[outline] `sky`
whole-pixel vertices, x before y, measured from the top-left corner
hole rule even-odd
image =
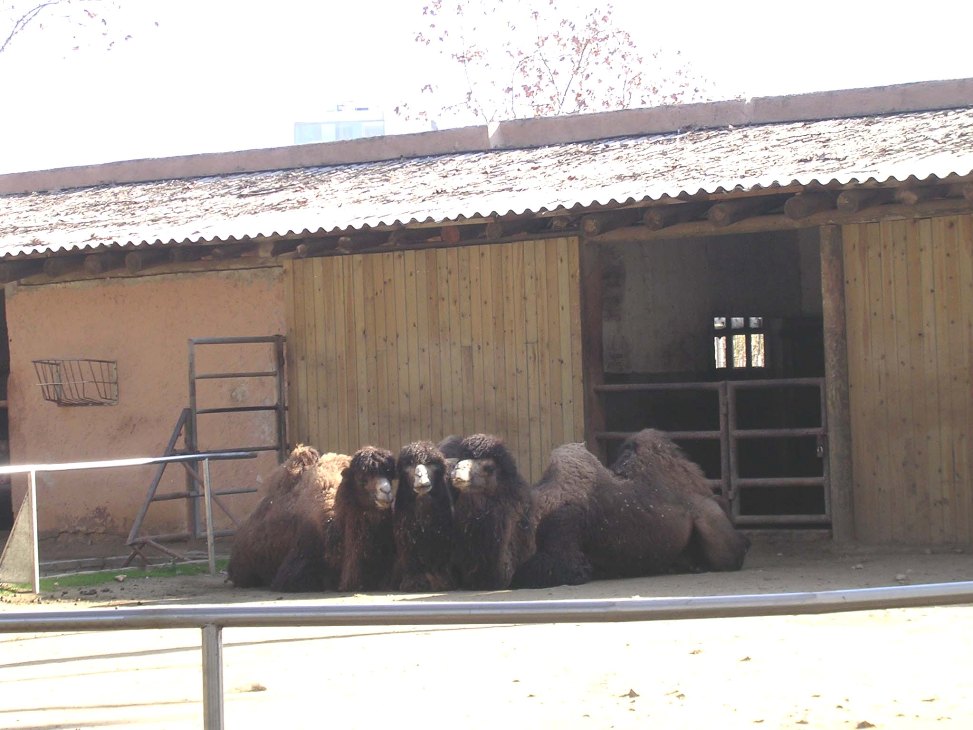
[[[24,30],[0,56],[0,174],[122,160],[291,145],[295,121],[319,121],[334,105],[348,103],[383,111],[388,134],[428,128],[395,115],[393,107],[416,96],[442,62],[415,42],[427,0],[356,0],[352,3],[326,3],[313,0],[118,0],[90,5],[100,13],[93,23],[78,29],[53,16]],[[894,0],[820,0],[812,4],[762,0],[678,3],[649,0],[614,0],[615,20],[645,47],[677,52],[695,71],[711,81],[716,98],[757,97],[973,76],[973,54],[968,51],[973,2],[958,0],[927,4]],[[0,1],[0,42],[15,18],[7,8],[37,4],[26,0]],[[564,0],[578,6],[594,6],[581,0]],[[109,22],[103,37],[101,18]]]

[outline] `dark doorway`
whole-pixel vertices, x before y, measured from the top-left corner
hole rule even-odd
[[[668,431],[690,457],[703,468],[713,487],[730,495],[738,523],[755,526],[827,526],[830,520],[826,479],[826,422],[822,399],[824,366],[819,254],[816,230],[651,242],[603,247],[604,385],[599,390],[607,428],[602,440],[609,463],[625,434],[647,427]]]

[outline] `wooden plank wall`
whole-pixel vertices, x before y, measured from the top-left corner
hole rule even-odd
[[[973,217],[967,215],[852,225],[843,228],[856,533],[862,542],[938,545],[973,544],[973,467],[971,463],[973,408]]]
[[[521,471],[532,480],[539,477],[554,445],[583,439],[583,406],[580,320],[579,243],[574,237],[541,241],[355,255],[289,261],[287,265],[289,441],[309,443],[320,449],[351,453],[362,444],[379,445],[397,453],[402,445],[418,439],[439,440],[448,434],[499,433],[514,449]]]

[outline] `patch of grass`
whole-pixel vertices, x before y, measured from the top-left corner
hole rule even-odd
[[[72,588],[85,588],[107,584],[116,580],[116,576],[124,575],[127,580],[142,578],[165,578],[208,574],[208,562],[188,562],[162,565],[145,568],[127,568],[68,574],[41,578],[40,584],[41,592],[51,592],[59,589]],[[0,586],[0,592],[22,592],[30,588],[29,584],[8,584]],[[228,560],[219,558],[216,562],[217,571],[225,570]]]

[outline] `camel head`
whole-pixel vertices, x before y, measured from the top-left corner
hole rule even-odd
[[[498,437],[485,434],[476,434],[463,439],[462,454],[451,471],[451,483],[458,492],[472,492],[488,494],[498,494],[518,485],[520,479],[514,459],[503,443]]]
[[[391,509],[395,493],[393,486],[395,478],[395,458],[389,451],[371,446],[367,446],[358,450],[353,456],[350,464],[342,473],[343,480],[351,482],[355,499],[363,509],[371,508],[381,510]]]
[[[403,447],[398,458],[398,490],[405,490],[410,488],[417,497],[422,497],[432,492],[436,484],[445,480],[446,476],[446,464],[442,454],[437,447],[430,442],[422,441],[413,443]],[[400,498],[405,498],[404,492]]]

